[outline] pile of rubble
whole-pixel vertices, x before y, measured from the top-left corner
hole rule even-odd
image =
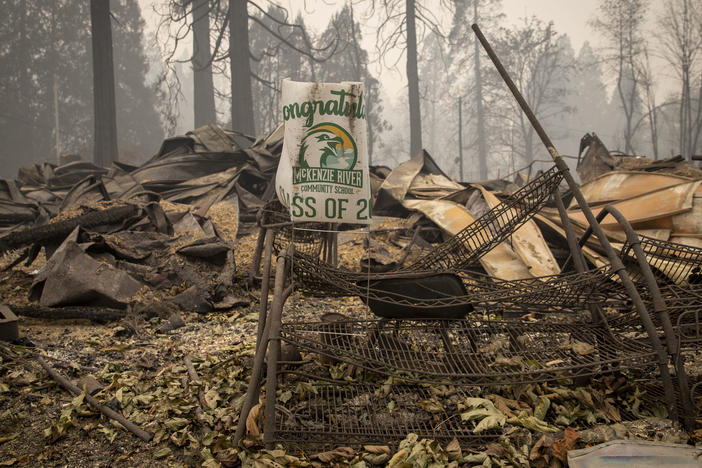
[[[30,362],[32,343],[42,347],[51,363],[76,378],[90,372],[100,383],[91,393],[156,436],[150,448],[131,446],[127,452],[172,462],[232,465],[237,458],[228,444],[243,399],[256,332],[258,291],[248,291],[253,283],[247,273],[255,255],[257,212],[274,197],[274,179],[282,144],[281,128],[258,140],[208,125],[180,137],[167,139],[154,157],[138,168],[117,163],[107,170],[80,161],[57,167],[49,163],[21,169],[16,180],[0,182],[0,252],[3,256],[4,301],[11,309],[0,309],[0,328],[12,312],[26,317],[14,346],[0,349],[0,373],[9,383],[0,383],[0,415],[19,414],[0,436],[0,445],[18,450],[24,415],[18,409],[24,391],[41,399],[45,383]],[[548,467],[565,461],[564,449],[623,437],[651,438],[645,431],[658,431],[660,441],[685,442],[689,437],[654,408],[642,409],[636,391],[612,393],[611,387],[628,388],[623,382],[603,380],[582,388],[563,390],[541,384],[517,391],[510,397],[491,394],[464,412],[484,415],[496,406],[513,421],[511,430],[485,450],[464,452],[456,442],[444,447],[411,434],[398,447],[368,446],[360,450],[344,447],[308,458],[289,455],[284,450],[258,451],[262,411],[260,403],[247,419],[250,450],[237,456],[263,466],[343,463],[364,466],[389,462],[398,466],[421,461],[445,464],[533,463]],[[508,180],[463,184],[451,179],[425,151],[394,169],[375,167],[371,171],[376,220],[367,239],[351,232],[339,234],[339,264],[353,270],[369,263],[378,271],[391,268],[435,242],[454,235],[531,179],[527,173]],[[578,170],[582,191],[595,212],[608,203],[618,208],[641,235],[702,248],[702,171],[676,158],[659,161],[610,154],[594,134],[585,136]],[[480,259],[480,272],[496,280],[522,280],[560,274],[569,256],[565,231],[556,208],[548,205]],[[54,410],[45,441],[32,445],[75,443],[82,419],[93,416],[84,400],[75,399],[59,414]],[[312,299],[299,295],[289,306],[301,317],[319,318],[320,312],[358,313],[360,299]],[[534,418],[548,399],[570,409],[572,418],[603,423],[577,436],[554,428],[555,421]],[[441,390],[422,399],[389,403],[401,413],[418,405],[434,419],[441,420]],[[124,441],[130,437],[109,423],[86,423],[80,431]],[[589,239],[582,252],[593,267],[609,263],[597,239]],[[41,330],[47,318],[110,322],[106,325],[77,323],[71,330]],[[621,422],[610,401],[634,407],[645,423]],[[607,217],[602,224],[615,247],[624,247],[625,235]],[[44,448],[46,455],[15,454],[15,461],[61,460],[60,451]],[[589,225],[574,202],[566,210],[580,236]],[[675,281],[676,261],[673,257],[657,271]],[[331,374],[353,379],[342,363],[327,363]],[[125,454],[113,450],[103,463],[126,461]],[[301,386],[287,398],[293,400],[315,390]],[[601,396],[604,413],[591,401]]]
[[[165,291],[179,291],[171,300],[185,309],[203,312],[229,306],[237,300],[226,293],[236,271],[233,249],[241,220],[251,225],[257,211],[272,194],[272,181],[281,147],[280,131],[257,141],[213,126],[205,126],[181,137],[170,138],[164,141],[159,152],[140,167],[130,167],[117,163],[107,171],[84,161],[57,167],[47,163],[20,170],[16,181],[2,181],[0,224],[6,232],[0,239],[0,250],[10,262],[7,268],[24,261],[27,267],[43,253],[46,260],[34,278],[28,298],[43,307],[83,306],[122,309],[139,299]]]

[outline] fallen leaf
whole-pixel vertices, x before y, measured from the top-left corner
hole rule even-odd
[[[565,361],[561,359],[557,359],[555,360],[549,361],[544,364],[548,367],[555,366],[561,364],[563,364]]]
[[[130,344],[126,343],[123,343],[116,345],[105,348],[102,349],[103,352],[123,352],[129,349],[130,348]]]
[[[576,445],[577,440],[580,439],[580,435],[576,431],[569,427],[567,427],[564,432],[564,438],[554,441],[552,448],[554,456],[556,457],[564,463],[566,463],[567,459],[567,452],[574,449]]]
[[[546,396],[541,396],[538,403],[534,409],[534,416],[538,419],[543,421],[550,406],[550,401]]]
[[[6,436],[0,436],[0,444],[10,441],[18,437],[20,433],[16,433]]]
[[[595,352],[595,347],[588,343],[582,342],[577,340],[573,340],[571,344],[571,349],[576,353],[580,355],[587,355]]]
[[[393,456],[389,461],[387,465],[390,468],[394,467],[403,462],[407,458],[408,452],[406,449],[401,449],[393,455]]]
[[[165,447],[161,449],[154,453],[154,458],[157,459],[165,458],[171,454],[171,450],[169,447]]]
[[[256,436],[260,435],[260,430],[256,422],[258,416],[261,408],[261,404],[259,403],[252,407],[247,417],[246,421],[246,425],[247,433],[252,436]]]
[[[548,433],[558,432],[558,428],[527,414],[525,410],[516,417],[507,419],[508,423],[521,426],[529,429],[541,432]]]
[[[446,411],[443,406],[438,400],[434,399],[425,399],[417,402],[417,406],[418,406],[428,412],[433,413],[442,413]]]
[[[207,405],[210,409],[215,409],[217,406],[217,402],[221,400],[219,394],[216,390],[212,389],[211,389],[205,393],[205,401]]]
[[[608,401],[603,402],[605,406],[604,410],[607,417],[616,422],[621,422],[622,420],[621,414],[620,414],[619,410]]]
[[[375,445],[367,445],[363,446],[364,451],[374,454],[389,454],[392,452],[391,451],[390,447],[385,445],[381,446]]]
[[[462,451],[459,441],[454,437],[448,445],[446,446],[445,451],[451,460],[455,460],[461,457]]]
[[[515,356],[511,358],[508,358],[503,356],[499,356],[495,358],[494,362],[489,365],[497,367],[499,366],[512,367],[524,367],[524,363],[523,359],[519,356]]]
[[[507,419],[505,415],[496,408],[489,399],[470,397],[465,399],[465,405],[471,410],[460,413],[461,420],[479,420],[479,422],[473,430],[474,433],[478,433],[498,427],[503,427]]]
[[[184,418],[171,418],[164,421],[164,425],[170,430],[176,430],[181,428],[185,426],[189,423],[189,420]]]
[[[321,452],[311,456],[310,458],[319,460],[324,463],[330,463],[337,459],[343,459],[341,460],[352,458],[356,452],[350,447],[338,447],[332,451]]]
[[[216,459],[226,468],[232,467],[236,465],[239,459],[236,449],[230,448],[223,451],[217,452]]]
[[[75,408],[79,407],[83,402],[85,395],[85,391],[84,391],[72,399],[71,404],[72,407]]]
[[[284,404],[288,402],[292,397],[292,392],[289,390],[284,392],[279,396],[279,400]]]
[[[544,447],[546,439],[546,435],[542,435],[542,436],[537,442],[531,449],[529,455],[529,461],[533,462],[534,461],[541,457],[541,455],[540,451],[542,447]]]

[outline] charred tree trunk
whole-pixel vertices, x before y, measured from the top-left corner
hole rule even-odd
[[[417,65],[417,47],[415,17],[415,0],[406,0],[407,47],[407,72],[409,99],[410,135],[410,156],[417,154],[422,148],[421,116],[420,109],[419,86],[419,81]]]
[[[115,88],[110,11],[109,0],[90,0],[91,19],[93,73],[94,125],[94,160],[97,166],[108,166],[118,159],[116,117]]]
[[[479,180],[487,180],[487,152],[485,134],[485,121],[483,105],[481,69],[480,66],[480,47],[476,38],[474,54],[475,70],[476,104],[477,120],[478,153],[479,171]],[[478,24],[479,20],[478,15],[478,1],[474,0],[474,24]]]
[[[209,0],[193,0],[192,9],[193,41],[193,55],[191,60],[194,74],[194,91],[193,95],[194,107],[194,124],[195,128],[212,123],[216,123],[216,117],[210,49]]]
[[[232,129],[248,135],[254,135],[253,104],[251,85],[251,71],[249,55],[247,0],[230,0],[230,15],[229,20],[230,36],[229,51],[230,59],[232,107],[231,109]]]

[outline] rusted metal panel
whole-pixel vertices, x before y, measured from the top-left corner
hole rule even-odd
[[[476,220],[462,205],[446,200],[404,200],[403,204],[407,209],[420,211],[449,234],[454,235]],[[489,275],[501,279],[510,280],[534,277],[526,265],[510,247],[507,243],[503,242],[480,259],[480,263]]]
[[[690,178],[668,174],[659,174],[634,171],[616,171],[603,174],[581,186],[581,190],[589,205],[593,206],[631,198],[653,191],[692,181]],[[573,207],[578,204],[574,201],[570,204]]]
[[[555,217],[546,216],[543,214],[537,214],[533,217],[538,220],[565,238],[566,234],[560,223],[560,219],[556,212]],[[596,251],[586,245],[582,247],[582,251],[587,260],[591,262],[597,268],[608,265],[609,261],[603,256]],[[583,229],[579,229],[578,226],[573,226],[579,236],[585,231]],[[553,221],[558,219],[558,222]]]
[[[693,196],[692,205],[692,209],[688,212],[673,216],[672,221],[673,235],[680,236],[698,235],[702,234],[702,186],[699,186]]]
[[[702,181],[694,181],[660,189],[635,197],[610,203],[626,217],[635,228],[672,228],[672,215],[683,213],[692,210],[693,196]],[[569,218],[582,226],[587,225],[587,221],[583,213],[579,210],[569,210]],[[602,222],[602,226],[616,229],[618,224],[611,216],[607,216]],[[601,212],[602,207],[593,207],[592,212],[596,216]],[[639,223],[647,223],[638,227]]]
[[[412,181],[407,193],[417,198],[428,199],[434,199],[447,196],[464,189],[463,186],[445,176],[438,174],[418,174]]]
[[[698,234],[698,237],[686,236],[671,236],[670,239],[671,242],[678,243],[698,248],[702,248],[702,234]]]
[[[511,235],[511,245],[516,254],[520,257],[529,269],[532,275],[538,277],[550,275],[554,275],[560,273],[560,268],[538,227],[533,220],[528,220],[518,229]],[[481,186],[477,186],[480,190],[489,207],[493,208],[499,204],[500,200],[492,193]]]

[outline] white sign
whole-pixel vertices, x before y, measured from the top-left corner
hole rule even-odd
[[[313,221],[360,224],[371,224],[371,199],[369,183],[364,85],[356,82],[327,83],[295,82],[285,79],[282,84],[282,94],[284,129],[284,139],[281,157],[276,177],[276,189],[279,199],[289,210],[293,221]]]

